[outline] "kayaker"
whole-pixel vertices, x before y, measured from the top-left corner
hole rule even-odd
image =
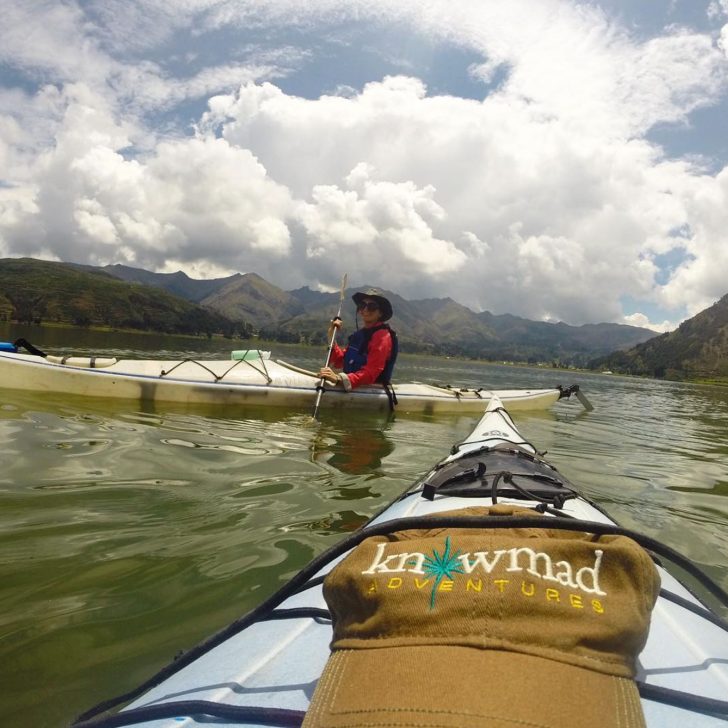
[[[364,325],[349,337],[347,347],[343,350],[336,342],[332,349],[329,366],[320,369],[319,376],[332,384],[341,384],[347,392],[359,386],[376,383],[389,384],[397,355],[398,347],[396,333],[385,323],[393,316],[393,309],[390,301],[374,288],[363,292],[357,292],[351,297],[356,305],[357,314],[361,316]],[[331,321],[328,331],[329,341],[336,329],[340,328],[342,320],[337,317]],[[333,369],[344,369],[338,373]]]

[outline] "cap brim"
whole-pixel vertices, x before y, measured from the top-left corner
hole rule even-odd
[[[486,725],[490,728],[513,728],[518,725],[533,728],[560,728],[580,725],[604,728],[644,728],[645,724],[638,691],[632,680],[539,657],[515,652],[457,646],[427,645],[334,651],[319,681],[304,723],[305,728],[338,728],[375,725],[432,727]]]

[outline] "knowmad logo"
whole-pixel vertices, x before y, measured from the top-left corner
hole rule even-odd
[[[437,590],[442,580],[446,578],[450,581],[454,574],[460,574],[464,573],[463,569],[459,560],[460,550],[451,553],[450,539],[448,535],[445,540],[445,546],[441,555],[436,549],[432,549],[432,556],[425,556],[422,569],[427,576],[434,577],[430,601],[430,610],[434,609]]]
[[[591,599],[590,605],[596,613],[604,613],[603,605],[598,598],[608,595],[600,583],[603,554],[602,549],[587,549],[573,554],[575,563],[565,558],[563,549],[550,553],[546,550],[537,550],[526,544],[491,550],[454,551],[448,535],[441,551],[434,547],[429,552],[411,551],[388,553],[392,544],[378,543],[369,566],[360,573],[367,576],[387,575],[386,589],[393,590],[408,585],[420,590],[431,589],[429,609],[434,610],[438,592],[464,591],[473,596],[490,593],[506,595],[516,591],[524,598],[539,598],[551,603],[568,603],[575,609],[585,608],[584,598]],[[378,591],[377,581],[372,580],[368,591]],[[454,575],[464,575],[464,579],[454,579]]]

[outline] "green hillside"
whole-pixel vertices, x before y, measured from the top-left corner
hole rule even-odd
[[[728,294],[710,307],[680,325],[676,330],[657,337],[626,351],[615,353],[592,362],[592,368],[609,369],[616,372],[677,380],[728,378]]]
[[[68,264],[28,259],[0,259],[0,317],[20,322],[64,324],[84,327],[99,326],[121,329],[132,329],[195,335],[210,335],[216,333],[231,335],[245,329],[243,324],[236,325],[220,314],[197,305],[159,289],[137,283],[127,283],[100,270],[84,269]]]

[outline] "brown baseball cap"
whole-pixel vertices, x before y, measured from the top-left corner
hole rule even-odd
[[[621,728],[644,727],[644,717],[634,679],[636,658],[646,642],[651,612],[659,591],[659,577],[650,556],[634,541],[622,536],[602,536],[538,527],[507,529],[452,529],[410,530],[366,539],[332,570],[324,582],[324,595],[333,618],[332,654],[317,685],[304,727],[405,726],[487,726],[491,728],[559,728],[578,725]],[[503,505],[450,511],[447,515],[537,515],[527,509]]]

